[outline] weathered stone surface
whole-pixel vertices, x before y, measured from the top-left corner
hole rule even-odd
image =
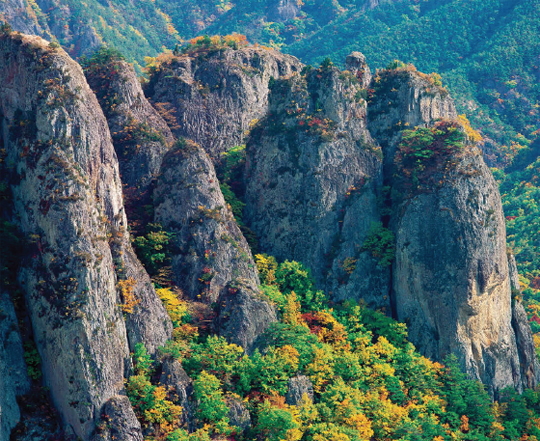
[[[212,162],[202,148],[190,141],[181,141],[165,157],[161,174],[154,194],[155,212],[155,220],[175,234],[175,244],[178,250],[173,257],[174,282],[190,297],[194,299],[200,298],[212,303],[217,300],[227,283],[238,277],[250,279],[255,287],[258,282],[258,275],[252,259],[251,252],[236,223],[233,216],[222,195]]]
[[[477,150],[469,149],[460,160],[456,169],[446,173],[446,179],[441,187],[416,196],[395,208],[396,256],[393,272],[393,292],[396,297],[397,317],[408,324],[409,337],[423,354],[435,360],[440,360],[450,353],[456,353],[467,373],[487,384],[491,393],[510,385],[519,385],[519,364],[515,336],[511,324],[510,284],[506,254],[505,227],[500,198],[495,181]]]
[[[174,282],[190,297],[207,303],[224,302],[227,306],[221,309],[218,329],[232,341],[246,347],[276,318],[272,307],[263,300],[258,300],[258,274],[249,248],[221,192],[214,168],[207,154],[196,144],[190,141],[180,141],[165,157],[154,196],[156,221],[175,234],[174,238],[176,249],[172,261]],[[247,290],[242,289],[237,301],[230,302],[221,298],[229,298],[229,285],[235,286],[241,281],[247,284]],[[231,322],[224,316],[235,316]]]
[[[309,399],[313,401],[314,397],[314,393],[313,386],[311,380],[307,376],[303,375],[298,375],[290,379],[288,385],[288,390],[286,396],[286,400],[287,404],[296,406],[301,403],[305,395]]]
[[[152,202],[153,184],[160,170],[163,157],[174,141],[168,125],[146,99],[133,67],[124,61],[113,56],[101,65],[91,64],[85,72],[90,86],[94,90],[103,109],[110,129],[120,168],[120,173],[124,190],[126,211],[129,213],[132,230],[144,228],[144,223],[148,221],[144,207]],[[135,313],[126,315],[126,324],[131,349],[137,343],[142,342],[152,354],[164,342],[171,331],[168,317],[155,293],[151,282],[146,272],[133,253],[129,244],[129,238],[121,227],[113,244],[114,257],[123,262],[124,277],[137,281],[134,292],[139,302],[135,309]]]
[[[519,275],[516,262],[515,257],[512,253],[507,250],[508,262],[510,282],[512,291],[512,295],[514,296],[521,293],[521,287],[519,281]]]
[[[338,69],[329,67],[311,71],[305,75],[294,74],[275,83],[270,94],[270,113],[253,131],[246,148],[247,153],[245,178],[246,192],[245,220],[258,237],[262,249],[281,260],[294,258],[310,268],[320,287],[326,286],[335,299],[362,298],[373,307],[388,307],[388,270],[382,268],[361,248],[372,223],[378,221],[377,193],[382,185],[382,170],[381,151],[366,129],[366,104],[361,95],[362,89],[356,75],[341,73]],[[349,273],[343,269],[345,261],[357,263]]]
[[[407,128],[424,127],[432,125],[435,120],[442,119],[454,120],[458,118],[454,102],[446,90],[435,84],[429,76],[418,72],[412,68],[392,69],[383,71],[373,80],[372,85],[375,91],[374,96],[369,100],[368,113],[370,134],[383,146],[385,167],[389,169],[393,163],[396,148],[401,136],[401,131]]]
[[[129,188],[137,189],[136,194],[142,194],[150,191],[149,187],[152,181],[159,173],[163,157],[174,141],[172,134],[167,124],[159,114],[150,104],[145,97],[135,70],[130,64],[111,55],[108,60],[102,64],[91,64],[85,71],[90,87],[94,90],[106,117],[113,139],[113,143],[118,157],[122,182],[130,195]]]
[[[452,99],[429,77],[406,68],[382,72],[375,84],[375,94],[368,109],[371,131],[381,144],[385,158],[385,183],[391,186],[393,195],[390,225],[396,236],[396,255],[392,271],[392,290],[397,318],[407,323],[410,339],[424,355],[439,361],[451,353],[456,354],[465,372],[484,383],[492,395],[506,386],[514,386],[519,390],[523,385],[516,334],[512,325],[511,284],[506,253],[504,216],[497,186],[478,149],[470,146],[433,160],[414,185],[407,181],[407,173],[395,165],[396,152],[405,124],[411,128],[431,126],[439,119],[456,120],[456,115]],[[520,359],[534,368],[524,354]]]
[[[8,294],[4,292],[0,288],[0,440],[8,439],[12,428],[17,424],[20,418],[20,412],[16,397],[27,392],[30,386],[26,366],[24,359],[24,353],[14,308]]]
[[[219,159],[220,153],[244,142],[246,132],[252,123],[266,114],[268,106],[268,84],[271,77],[276,78],[301,69],[302,65],[296,58],[268,49],[249,47],[236,50],[230,48],[201,50],[174,57],[173,59],[160,65],[152,76],[146,91],[149,97],[155,103],[168,103],[174,106],[179,127],[173,131],[176,136],[191,139],[202,146],[214,160]]]
[[[537,357],[535,344],[526,312],[522,303],[515,301],[512,306],[512,325],[516,338],[517,347],[520,364],[520,369],[521,379],[513,379],[517,389],[526,388],[535,388],[540,382],[540,364]]]
[[[250,428],[251,424],[251,417],[249,411],[243,403],[237,398],[228,396],[226,400],[229,410],[228,416],[230,425],[239,428],[243,431],[245,431]]]
[[[271,324],[277,320],[273,306],[269,302],[260,292],[257,286],[251,285],[252,280],[242,279],[237,279],[228,284],[225,291],[219,299],[217,309],[216,330],[229,341],[243,347],[247,352],[251,352],[255,345],[257,339]]]
[[[12,163],[14,211],[13,216],[22,232],[34,242],[31,258],[21,267],[19,279],[25,293],[37,346],[42,359],[44,382],[50,388],[53,401],[64,421],[83,440],[89,439],[103,404],[123,387],[124,361],[129,355],[125,324],[118,304],[123,301],[117,291],[120,261],[113,262],[116,253],[121,251],[126,261],[124,268],[129,277],[137,267],[129,242],[117,162],[103,114],[83,75],[81,68],[62,51],[50,49],[47,42],[37,37],[12,35],[0,37],[0,103],[2,116],[2,137],[7,153],[7,163]],[[170,331],[171,324],[159,300],[144,278],[136,281],[135,297],[155,296],[161,316],[147,321],[149,312],[143,311],[145,335],[153,334],[148,346],[162,345]],[[130,332],[130,340],[137,340],[142,332]]]
[[[358,52],[353,52],[346,57],[345,64],[345,69],[349,71],[352,74],[356,76],[359,81],[362,88],[367,88],[370,83],[372,79],[371,72],[367,63],[365,57],[362,53]]]
[[[193,429],[194,427],[194,410],[189,400],[193,392],[193,382],[182,367],[181,363],[175,360],[164,360],[162,367],[162,373],[160,379],[161,384],[168,387],[169,394],[172,400],[182,406],[182,424],[187,424],[188,428]]]
[[[143,441],[142,429],[131,406],[130,402],[127,396],[118,395],[110,398],[103,407],[102,414],[102,421],[93,441]]]

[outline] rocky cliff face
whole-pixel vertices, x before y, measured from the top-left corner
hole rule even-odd
[[[23,288],[34,332],[34,338],[41,357],[44,382],[50,388],[53,401],[64,421],[82,439],[90,439],[105,402],[123,389],[124,374],[129,367],[129,346],[143,341],[152,352],[170,336],[171,324],[145,273],[130,247],[117,162],[105,119],[84,78],[81,68],[62,51],[52,49],[43,39],[12,34],[0,36],[0,100],[2,119],[2,139],[9,168],[13,205],[11,219],[34,244],[19,271],[19,282]],[[125,322],[118,305],[130,306],[134,306]]]
[[[246,221],[257,235],[262,249],[282,260],[293,259],[301,261],[311,269],[320,286],[327,286],[336,299],[363,298],[372,306],[380,307],[388,306],[388,273],[361,248],[372,224],[378,221],[377,193],[382,184],[381,152],[366,128],[366,103],[363,97],[365,92],[357,75],[369,77],[369,71],[358,70],[354,73],[343,73],[329,65],[302,75],[297,73],[274,83],[271,90],[269,116],[258,124],[247,145],[246,174]]]
[[[451,352],[457,355],[465,372],[486,384],[492,396],[507,386],[523,387],[535,383],[536,369],[530,331],[519,306],[512,307],[503,213],[497,186],[477,149],[468,145],[452,100],[434,77],[422,74],[409,67],[380,71],[371,82],[362,54],[352,54],[347,60],[347,71],[341,72],[329,65],[305,74],[294,74],[275,82],[271,89],[269,114],[253,131],[247,144],[245,220],[258,236],[261,248],[280,259],[297,259],[311,268],[316,279],[337,300],[362,299],[372,306],[386,309],[408,325],[410,340],[427,356],[440,361]],[[367,117],[363,96],[368,97]]]
[[[0,440],[9,439],[10,432],[20,419],[20,413],[16,397],[22,395],[28,391],[30,385],[27,373],[27,368],[24,360],[23,351],[23,347],[20,334],[18,330],[17,320],[12,302],[9,296],[6,292],[0,291],[1,310],[0,315],[0,355]]]
[[[540,371],[525,313],[519,302],[511,302],[519,287],[514,261],[506,255],[504,218],[497,186],[477,149],[469,145],[450,98],[434,78],[404,67],[380,72],[372,79],[362,54],[349,55],[344,72],[327,63],[316,69],[302,67],[298,60],[259,48],[230,49],[205,46],[159,64],[147,88],[156,104],[169,103],[177,118],[172,131],[199,140],[174,139],[166,121],[147,103],[133,70],[121,60],[86,72],[106,113],[106,119],[79,66],[64,53],[39,38],[1,32],[0,43],[0,215],[20,236],[22,247],[17,262],[0,262],[0,278],[6,266],[16,268],[0,291],[0,435],[5,438],[20,417],[15,398],[29,389],[11,285],[20,286],[29,318],[28,327],[41,357],[44,382],[66,427],[82,440],[101,439],[143,440],[142,429],[124,392],[124,380],[131,370],[130,349],[143,342],[151,355],[171,336],[171,323],[148,276],[131,249],[120,176],[137,194],[153,192],[154,219],[173,234],[173,280],[189,298],[207,303],[213,311],[213,331],[248,350],[277,317],[272,305],[261,293],[252,254],[221,191],[212,159],[243,139],[252,119],[261,118],[252,131],[246,148],[244,221],[257,233],[262,249],[281,259],[297,259],[312,270],[318,284],[336,301],[354,299],[385,310],[408,324],[410,340],[426,355],[438,360],[454,352],[469,376],[482,380],[493,395],[506,386],[535,387]],[[177,390],[175,401],[186,407],[186,424],[194,413],[191,381],[178,363],[168,359],[163,366],[162,383]],[[289,384],[289,403],[312,391],[311,383],[299,376]],[[241,403],[230,402],[230,417],[238,427],[247,427],[250,416]],[[108,129],[113,131],[116,153]]]
[[[456,354],[467,374],[485,383],[492,395],[507,386],[523,387],[531,383],[532,374],[523,375],[520,362],[535,370],[527,355],[519,355],[515,329],[521,329],[512,322],[517,313],[512,310],[511,285],[505,241],[505,224],[498,188],[478,149],[469,145],[458,123],[454,122],[456,114],[452,101],[432,78],[407,69],[381,72],[374,85],[375,93],[369,108],[372,132],[381,143],[385,157],[385,183],[392,187],[390,226],[396,235],[396,253],[392,274],[392,294],[398,319],[407,323],[411,341],[428,357],[441,360],[450,353]],[[415,131],[402,132],[408,126]],[[526,320],[521,316],[520,321],[527,327]]]
[[[170,128],[160,115],[150,104],[145,97],[138,78],[133,66],[113,54],[104,51],[103,59],[99,63],[90,61],[86,73],[89,85],[93,89],[104,112],[108,122],[119,161],[122,183],[127,189],[135,187],[142,191],[149,191],[149,185],[158,175],[163,157],[174,141]]]
[[[174,235],[172,270],[173,281],[189,298],[211,304],[238,290],[237,285],[246,285],[246,289],[228,302],[223,301],[217,317],[216,329],[233,341],[248,348],[260,333],[276,318],[272,307],[258,296],[258,276],[251,252],[223,197],[213,165],[205,151],[194,142],[181,139],[166,156],[174,141],[169,126],[145,98],[133,68],[109,51],[102,50],[90,60],[85,70],[90,84],[94,90],[106,115],[118,157],[131,229],[137,231],[154,220]],[[144,207],[154,206],[154,219],[147,217]],[[166,117],[171,109],[160,106]],[[169,118],[170,126],[176,127],[175,118]],[[159,175],[157,186],[154,193],[154,182]]]
[[[166,156],[163,162],[162,171],[154,194],[155,220],[174,233],[175,251],[173,261],[174,282],[191,298],[209,303],[217,302],[221,305],[218,314],[218,328],[233,342],[249,348],[259,334],[276,318],[272,307],[262,299],[258,298],[258,274],[248,245],[222,195],[212,162],[205,151],[192,141],[181,140]]]
[[[393,291],[398,319],[407,322],[410,338],[425,355],[439,360],[451,353],[457,354],[466,372],[487,384],[491,393],[507,386],[521,386],[520,366],[512,320],[511,294],[506,253],[504,218],[496,183],[477,150],[470,148],[461,153],[464,157],[454,158],[458,163],[450,169],[438,170],[433,178],[444,181],[440,186],[408,198],[393,209],[397,211],[392,221],[396,237],[396,257],[393,269]]]
[[[132,231],[139,232],[150,219],[145,208],[152,203],[153,186],[160,171],[164,155],[174,143],[174,138],[168,125],[157,111],[153,108],[145,97],[134,68],[113,53],[103,50],[88,62],[85,71],[89,84],[95,93],[107,119],[119,163],[127,213]]]
[[[151,78],[146,91],[150,99],[155,103],[168,103],[174,107],[178,126],[173,132],[176,136],[188,138],[201,145],[214,160],[219,158],[221,153],[236,145],[243,144],[245,137],[245,133],[256,120],[264,116],[268,107],[268,84],[271,77],[276,78],[301,69],[301,64],[296,58],[268,49],[251,47],[235,50],[228,47],[215,48],[210,46],[190,51],[162,63],[157,68]]]

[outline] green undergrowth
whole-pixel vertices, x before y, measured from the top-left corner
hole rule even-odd
[[[395,179],[399,182],[401,191],[414,193],[423,189],[427,190],[438,184],[440,173],[445,173],[455,166],[456,155],[463,151],[465,146],[466,136],[457,122],[439,121],[432,127],[420,127],[410,130],[403,130],[402,136],[395,159],[396,171]]]
[[[387,267],[391,265],[395,255],[395,235],[387,228],[385,228],[381,222],[374,222],[369,229],[368,234],[362,246],[362,251],[367,251],[376,259],[377,259],[381,267]]]
[[[258,252],[258,241],[255,233],[243,222],[243,214],[245,206],[244,195],[243,173],[246,159],[245,145],[241,145],[234,147],[223,153],[220,162],[217,167],[217,172],[220,183],[220,187],[225,200],[229,206],[240,229],[247,241],[253,253]]]

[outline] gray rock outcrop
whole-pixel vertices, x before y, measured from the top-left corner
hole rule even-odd
[[[230,423],[230,425],[238,428],[244,431],[250,428],[251,424],[251,418],[249,410],[246,407],[238,398],[234,397],[227,397],[226,401],[229,408],[228,416]]]
[[[374,94],[370,97],[368,111],[370,133],[383,147],[385,166],[388,170],[392,167],[395,155],[395,150],[401,138],[401,131],[410,128],[431,126],[437,119],[457,120],[457,114],[453,100],[445,89],[438,85],[434,79],[409,67],[410,68],[390,69],[381,71],[372,83]]]
[[[381,151],[366,128],[366,102],[362,97],[364,92],[356,74],[340,72],[336,67],[322,67],[303,74],[295,74],[275,82],[271,90],[269,115],[254,129],[246,147],[245,196],[246,208],[244,214],[245,221],[257,235],[261,248],[281,260],[292,259],[300,261],[310,268],[320,287],[326,287],[336,300],[363,298],[370,306],[378,308],[388,307],[389,269],[381,267],[361,248],[372,224],[380,220],[376,198],[382,185],[382,170]]]
[[[127,396],[120,395],[111,397],[105,404],[102,411],[102,423],[99,427],[93,441],[143,441],[142,428],[134,413],[129,400]]]
[[[297,406],[301,403],[305,396],[313,402],[314,396],[314,392],[313,385],[311,381],[307,376],[303,375],[297,375],[296,377],[292,377],[289,381],[288,386],[288,390],[286,396],[286,400],[287,404]]]
[[[454,170],[440,172],[440,180],[445,179],[441,187],[416,195],[394,209],[397,214],[393,220],[396,237],[396,256],[393,271],[393,292],[397,309],[397,317],[408,324],[409,338],[424,355],[436,360],[441,360],[450,353],[456,354],[469,375],[482,381],[491,393],[507,386],[521,387],[520,365],[515,336],[511,323],[512,315],[509,278],[506,251],[504,218],[497,186],[479,151],[470,148]]]
[[[178,126],[173,132],[176,136],[190,139],[201,145],[214,161],[219,159],[221,153],[244,142],[246,132],[254,122],[266,114],[268,107],[268,86],[270,79],[279,77],[301,69],[302,65],[296,58],[268,49],[248,47],[235,50],[228,47],[221,48],[205,47],[172,58],[158,66],[152,75],[146,89],[147,94],[154,103],[168,103],[174,108]]]
[[[436,77],[422,74],[408,66],[379,72],[368,90],[361,89],[370,72],[361,73],[365,59],[357,52],[347,58],[348,71],[341,72],[329,65],[302,75],[296,73],[275,82],[271,89],[269,114],[252,132],[246,148],[246,222],[257,235],[262,249],[279,258],[299,260],[311,269],[319,285],[325,287],[335,300],[362,299],[372,306],[386,309],[408,325],[410,339],[424,355],[439,361],[452,352],[457,355],[465,372],[484,383],[492,395],[507,386],[522,388],[536,384],[537,370],[530,329],[519,305],[512,307],[503,213],[497,186],[478,150],[469,145],[464,134],[460,149],[452,150],[453,141],[449,140],[445,147],[430,144],[426,159],[417,159],[412,168],[405,167],[401,146],[403,129],[437,126],[438,135],[462,131],[453,102]],[[395,257],[391,270],[384,271],[364,249],[363,244],[374,221],[389,228],[395,234]],[[363,97],[368,97],[367,118]]]
[[[251,252],[236,223],[233,216],[224,199],[212,163],[204,150],[192,141],[180,140],[166,156],[163,162],[162,171],[157,184],[154,197],[155,209],[155,220],[174,233],[174,244],[178,250],[173,257],[173,281],[192,299],[201,298],[211,303],[216,301],[229,281],[239,277],[250,279],[257,286],[258,275],[252,259]]]
[[[164,360],[162,367],[162,373],[160,379],[160,383],[168,388],[168,393],[172,400],[182,406],[182,424],[186,424],[190,430],[194,430],[194,410],[192,405],[189,400],[193,393],[193,382],[182,367],[181,363],[175,360]]]
[[[171,333],[171,323],[147,276],[131,250],[123,204],[117,159],[111,143],[106,121],[95,97],[88,86],[80,67],[61,50],[51,48],[47,42],[39,38],[12,34],[0,36],[0,111],[2,115],[1,135],[7,154],[6,162],[12,165],[13,219],[25,235],[32,238],[34,248],[19,270],[19,281],[24,291],[34,332],[34,338],[41,357],[44,382],[50,389],[53,402],[64,422],[84,441],[90,438],[103,405],[122,389],[129,351],[128,343],[144,342],[152,353]],[[134,309],[127,331],[119,305],[128,301],[117,287],[117,281],[132,278],[135,284],[129,296],[141,302]]]
[[[346,57],[345,64],[345,69],[355,76],[356,76],[362,88],[367,88],[370,84],[372,79],[372,75],[364,55],[359,52],[353,52]]]
[[[523,349],[529,355],[519,354],[516,330],[527,333],[528,324],[516,325],[524,319],[511,305],[511,280],[506,252],[505,223],[497,185],[477,148],[469,145],[464,134],[464,147],[453,147],[453,141],[436,141],[436,137],[461,129],[452,100],[433,78],[405,67],[381,72],[369,108],[371,132],[381,144],[385,158],[385,183],[392,188],[392,208],[389,224],[396,236],[396,253],[392,271],[392,294],[397,318],[407,323],[410,339],[424,355],[439,361],[451,353],[456,354],[465,372],[471,377],[483,381],[492,396],[508,385],[521,390],[535,375],[522,375],[522,363],[535,371],[531,348]],[[403,129],[435,126],[438,132],[429,148],[432,152],[427,157],[405,164],[407,151],[400,148]]]
[[[94,63],[90,62],[85,72],[89,84],[95,93],[105,114],[112,136],[120,167],[120,173],[124,187],[124,192],[142,194],[150,192],[149,186],[159,173],[163,157],[174,142],[172,134],[167,124],[159,114],[150,104],[145,97],[135,70],[131,65],[113,54],[109,54],[101,63]]]
[[[267,298],[262,295],[258,286],[253,286],[252,281],[247,279],[237,279],[228,284],[225,291],[219,299],[217,306],[216,328],[220,335],[224,336],[228,341],[236,344],[242,347],[249,353],[256,347],[257,339],[272,323],[277,321],[275,310]]]
[[[513,254],[507,252],[510,279],[512,302],[512,326],[515,332],[521,371],[521,380],[525,388],[533,388],[540,383],[540,363],[536,354],[536,348],[527,315],[524,307],[520,299],[521,291],[516,261]]]
[[[155,219],[174,234],[174,252],[172,264],[174,282],[181,288],[188,297],[208,303],[222,304],[219,308],[217,329],[231,341],[248,348],[259,333],[263,332],[270,323],[276,319],[273,309],[266,301],[257,299],[259,282],[257,270],[248,245],[222,195],[212,162],[204,150],[192,141],[180,140],[164,158],[161,174],[154,193]],[[228,301],[231,291],[239,284],[247,286],[239,291],[234,302]],[[228,320],[231,315],[235,320]]]

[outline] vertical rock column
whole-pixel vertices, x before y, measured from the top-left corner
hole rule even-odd
[[[13,176],[14,218],[22,231],[34,245],[20,271],[19,279],[24,291],[32,323],[35,341],[42,359],[44,382],[50,388],[53,401],[64,421],[83,441],[90,438],[104,403],[122,389],[129,350],[124,321],[119,305],[124,301],[117,291],[117,276],[110,242],[120,235],[128,238],[117,162],[104,116],[78,65],[62,51],[50,48],[47,42],[39,38],[12,34],[0,36],[0,103],[8,133],[5,137],[7,157]],[[170,322],[159,320],[155,322],[155,343],[164,343],[170,328]],[[124,252],[132,253],[128,245]]]
[[[245,220],[258,237],[262,249],[281,260],[292,259],[300,261],[310,268],[320,288],[326,288],[337,301],[349,298],[365,300],[370,306],[381,308],[388,306],[389,272],[361,248],[371,226],[380,219],[377,204],[377,193],[382,183],[382,169],[381,152],[366,128],[366,92],[358,78],[358,71],[342,72],[330,65],[275,81],[271,90],[269,115],[256,126],[247,144],[246,175],[246,201]],[[363,73],[369,79],[369,69]]]
[[[215,305],[217,314],[216,331],[236,343],[249,350],[256,339],[276,318],[273,308],[260,294],[258,275],[250,249],[222,195],[212,162],[204,150],[192,141],[181,140],[164,158],[161,174],[154,195],[155,217],[166,229],[174,233],[175,251],[172,264],[175,283],[192,299]]]
[[[520,358],[512,321],[511,290],[505,239],[505,225],[498,188],[478,149],[468,144],[462,128],[456,120],[456,113],[451,98],[433,79],[408,68],[380,72],[373,85],[375,91],[368,108],[371,132],[381,144],[385,157],[385,182],[392,187],[392,212],[389,223],[396,236],[396,254],[393,266],[392,288],[398,319],[407,323],[410,339],[424,355],[439,361],[451,353],[456,354],[465,372],[484,383],[492,395],[506,386],[513,386],[520,390],[524,384],[520,362],[530,363],[525,357]],[[411,144],[403,138],[403,129],[428,126],[423,135]],[[462,142],[453,142],[461,136]]]

